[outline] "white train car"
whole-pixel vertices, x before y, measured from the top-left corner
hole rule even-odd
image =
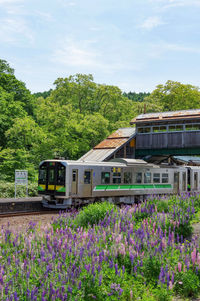
[[[48,160],[41,162],[39,170],[38,193],[43,196],[43,206],[50,208],[66,209],[66,208],[96,201],[102,201],[106,200],[120,204],[130,204],[146,198],[151,195],[175,194],[188,191],[197,192],[200,188],[200,167],[164,166],[160,166],[148,163],[142,160],[132,159],[114,159],[109,162],[86,162],[62,160]]]

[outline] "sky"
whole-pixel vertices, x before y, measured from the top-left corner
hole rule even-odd
[[[54,87],[53,83],[59,76],[64,78],[77,73],[92,74],[96,83],[118,86],[124,92],[152,92],[160,84],[165,84],[167,80],[171,80],[200,87],[200,0],[83,0],[0,0],[0,59],[6,60],[15,71],[17,79],[22,80],[31,92],[42,92]]]

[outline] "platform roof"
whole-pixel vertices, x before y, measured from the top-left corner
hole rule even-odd
[[[148,122],[157,122],[174,121],[183,120],[200,119],[200,109],[194,109],[196,110],[191,110],[173,111],[156,113],[152,113],[142,114],[138,116],[130,121],[130,124],[138,124]]]
[[[79,161],[103,161],[108,159],[118,150],[130,140],[134,138],[136,134],[135,128],[133,127],[129,127],[131,128],[121,128],[116,131],[109,136],[88,152],[79,159]]]

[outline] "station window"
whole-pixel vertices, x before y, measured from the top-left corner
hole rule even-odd
[[[84,174],[84,184],[90,184],[91,182],[91,172],[89,171],[85,171]]]
[[[140,173],[136,173],[136,183],[140,184],[141,182],[142,184],[142,173],[138,172]]]
[[[120,184],[121,182],[121,173],[119,172],[113,172],[113,184]]]
[[[125,184],[129,184],[132,183],[132,173],[130,172],[124,172],[124,182]]]
[[[167,127],[165,126],[155,126],[154,128],[153,126],[153,131],[154,133],[161,132],[166,132],[167,131]]]
[[[185,130],[188,131],[199,131],[200,129],[200,124],[188,124],[185,126]]]
[[[167,173],[163,173],[162,176],[162,183],[168,183],[168,174]]]
[[[101,175],[101,183],[104,184],[109,184],[110,182],[110,172],[102,172]]]
[[[169,125],[169,130],[170,132],[177,131],[183,131],[183,125],[171,125],[170,127]]]
[[[151,173],[150,172],[146,172],[145,174],[144,172],[144,183],[151,183]]]
[[[160,174],[158,173],[154,173],[153,176],[153,183],[160,183]]]
[[[138,133],[150,133],[151,132],[151,128],[149,127],[145,127],[143,128],[139,128],[137,129]]]

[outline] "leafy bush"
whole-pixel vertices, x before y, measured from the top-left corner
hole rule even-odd
[[[15,195],[15,183],[4,182],[0,182],[0,198],[13,198]],[[31,196],[37,196],[38,194],[37,187],[38,187],[37,183],[29,183],[28,186],[28,195]],[[26,197],[26,187],[24,184],[23,186],[19,185],[18,187],[17,185],[17,197]]]
[[[88,225],[92,225],[97,224],[102,220],[104,219],[106,215],[112,213],[110,212],[116,210],[116,206],[115,205],[108,202],[104,202],[102,203],[97,203],[91,204],[81,210],[77,216],[75,220],[75,224],[79,227],[87,227]]]
[[[187,297],[195,297],[198,295],[200,287],[200,282],[198,277],[193,271],[189,270],[185,272],[181,272],[176,275],[176,280],[174,288],[175,292],[182,296]]]

